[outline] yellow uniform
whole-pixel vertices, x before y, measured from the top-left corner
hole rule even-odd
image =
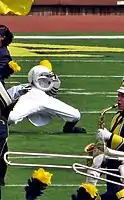
[[[121,111],[117,112],[115,116],[113,118],[111,122],[110,128],[110,132],[113,133],[111,137],[110,138],[107,143],[107,147],[108,147],[115,150],[124,151],[124,111]],[[121,162],[119,161],[112,160],[108,160],[107,163],[107,168],[110,169],[118,169],[119,165],[120,167]],[[120,189],[124,189],[122,187],[114,184],[108,183],[107,184],[107,192],[108,190],[111,194],[112,191],[116,191],[117,193]],[[107,176],[107,179],[118,182],[121,182],[120,179],[116,178],[112,176]],[[118,174],[120,173],[115,171],[114,173]]]
[[[113,118],[111,122],[110,130],[111,134],[112,132],[113,134],[109,140],[108,141],[107,146],[112,149],[123,151],[124,149],[124,111],[119,111]]]

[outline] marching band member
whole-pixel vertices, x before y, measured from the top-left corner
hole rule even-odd
[[[37,198],[38,197],[43,195],[44,194],[44,190],[50,185],[51,185],[51,179],[53,175],[54,174],[50,174],[52,173],[46,171],[42,168],[38,168],[40,169],[34,171],[30,179],[28,179],[28,183],[27,184],[25,187],[25,200],[36,200]]]
[[[74,200],[101,200],[101,199],[98,189],[92,184],[82,183],[77,190],[76,193],[72,194],[71,199]]]
[[[7,47],[9,46],[13,39],[13,35],[9,29],[4,25],[0,25],[0,186],[3,185],[4,185],[4,179],[6,172],[7,167],[5,162],[4,161],[3,156],[4,154],[7,150],[7,144],[6,140],[8,135],[8,131],[7,120],[8,116],[5,114],[6,112],[5,110],[11,105],[12,101],[10,97],[5,88],[4,80],[8,78],[9,78],[9,76],[15,72],[20,71],[20,69],[21,69],[19,65],[13,61]]]
[[[107,147],[118,151],[124,151],[124,78],[121,85],[121,86],[118,90],[118,98],[117,103],[118,107],[118,111],[113,118],[111,122],[110,130],[109,132],[106,128],[102,129],[99,129],[98,132],[97,137],[100,139],[105,141]],[[110,198],[108,197],[114,197],[111,199],[124,199],[124,187],[120,186],[116,185],[118,184],[107,183],[107,192],[106,192],[100,197],[104,200],[105,198],[106,200]],[[106,163],[106,167],[109,169],[117,169],[120,171],[118,172],[115,171],[114,173],[117,174],[124,176],[124,162],[120,161],[111,160],[107,159]],[[119,178],[111,176],[112,175],[107,175],[107,179],[118,182],[123,183],[124,183],[124,181],[119,179]]]
[[[60,118],[67,122],[65,124],[63,127],[63,132],[66,133],[86,133],[86,130],[83,128],[75,126],[80,119],[81,115],[78,109],[76,109],[69,105],[63,102],[56,98],[56,95],[61,83],[57,75],[53,72],[52,71],[52,67],[51,63],[47,60],[43,60],[45,61],[41,61],[40,65],[34,67],[29,71],[28,76],[28,84],[24,85],[15,86],[14,88],[10,88],[8,91],[12,98],[17,98],[19,99],[18,100],[13,109],[10,113],[9,116],[9,123],[15,123],[15,124],[22,120],[26,118],[28,118],[31,123],[36,126],[42,126],[47,124],[51,122],[52,118],[52,116],[55,116]],[[19,98],[18,97],[20,92],[25,94],[20,96]],[[28,91],[25,93],[26,89]]]
[[[105,193],[105,195],[104,196],[100,194],[100,193],[97,188],[97,187],[92,184],[82,183],[78,189],[76,193],[77,194],[72,194],[72,200],[111,200],[109,199],[114,200],[124,200],[124,189],[120,190],[117,192],[113,191],[113,193]]]

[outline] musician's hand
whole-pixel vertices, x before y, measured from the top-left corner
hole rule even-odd
[[[122,163],[118,168],[119,171],[121,176],[124,177],[124,164]],[[123,184],[124,184],[124,178],[122,178],[120,179]]]
[[[105,141],[109,140],[112,134],[113,133],[109,132],[106,128],[102,129],[98,129],[97,138]]]

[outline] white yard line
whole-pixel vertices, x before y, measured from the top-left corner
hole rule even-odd
[[[112,75],[107,75],[109,76],[103,75],[59,75],[59,77],[64,77],[71,78],[75,77],[73,78],[120,78],[121,77],[122,78],[124,76],[120,75],[122,76]]]
[[[97,60],[93,59],[67,59],[69,60],[64,59],[60,60],[58,59],[54,60],[56,59],[51,59],[51,61],[56,62],[77,62],[92,63],[100,63],[98,62],[102,63],[100,62],[107,63],[120,63],[124,62],[124,60],[115,60],[113,59],[107,60],[108,59],[104,60],[106,59],[102,60],[95,59]],[[25,59],[17,59],[17,61],[22,62],[38,62],[41,60],[39,59],[35,59],[33,60],[29,59],[23,60]]]
[[[5,84],[21,84],[21,82],[13,81],[14,82],[9,81],[11,82],[7,81],[6,80]]]
[[[84,91],[86,89],[82,88],[61,88],[58,90],[63,91]]]
[[[78,187],[81,185],[73,184],[53,184],[49,186],[53,187]],[[19,184],[7,184],[6,187],[23,187],[27,185]],[[103,187],[107,185],[104,184],[97,184],[98,187]]]
[[[35,159],[48,158],[53,158],[49,156],[9,156],[9,159]]]
[[[114,92],[79,92],[69,91],[65,92],[67,91],[63,92],[59,92],[58,94],[67,94],[80,95],[102,95],[113,94],[114,95],[118,93]]]
[[[81,111],[82,114],[100,114],[101,113],[101,109],[100,111],[93,110],[95,111]],[[111,114],[116,113],[116,111],[109,111],[106,113]]]
[[[108,95],[105,97],[110,98],[117,98],[117,95]]]
[[[119,76],[115,75],[69,75],[71,74],[68,75],[64,74],[66,75],[61,74],[63,75],[59,75],[59,77],[75,78],[121,78],[124,76],[122,75],[117,75]],[[21,74],[19,75],[13,75],[10,77],[21,78],[28,77],[28,75],[25,75]]]

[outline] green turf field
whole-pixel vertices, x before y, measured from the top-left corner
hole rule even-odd
[[[96,140],[95,138],[98,127],[99,114],[101,110],[110,106],[116,102],[117,95],[116,90],[119,88],[123,74],[124,64],[124,40],[108,40],[92,39],[86,40],[82,39],[68,40],[48,40],[36,39],[31,40],[19,39],[15,39],[10,49],[14,59],[21,65],[22,69],[20,73],[16,74],[7,81],[7,87],[21,83],[27,82],[27,73],[31,67],[38,64],[41,59],[48,59],[52,62],[54,71],[58,74],[62,82],[60,90],[58,94],[59,99],[79,109],[83,115],[79,125],[87,129],[87,135],[62,134],[61,132],[64,122],[58,119],[54,118],[52,123],[44,127],[35,127],[27,121],[24,121],[16,125],[9,126],[10,132],[8,143],[10,151],[37,152],[73,154],[78,154],[83,155],[85,145]],[[84,179],[81,175],[77,175],[70,169],[46,169],[53,173],[52,184],[45,192],[45,194],[41,199],[48,200],[62,200],[71,199],[71,194],[76,191],[77,187]],[[3,200],[24,200],[24,185],[36,167],[8,167],[8,172],[6,178],[6,187],[2,190]],[[85,163],[83,160],[65,159],[53,159],[49,158],[45,159],[41,158],[28,158],[24,156],[20,158],[11,158],[12,161],[17,162],[21,162],[45,164],[62,164],[71,165],[75,162]],[[111,112],[106,115],[106,127],[109,128],[109,121],[114,113]],[[99,186],[100,191],[104,191],[103,182]],[[82,35],[80,32],[75,35]],[[59,36],[63,34],[55,34]],[[113,35],[110,32],[109,35]],[[90,33],[89,35],[94,35]]]

